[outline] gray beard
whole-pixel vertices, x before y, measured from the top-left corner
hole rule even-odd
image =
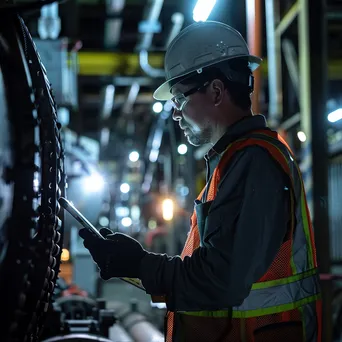
[[[192,145],[195,146],[199,146],[210,143],[211,141],[210,137],[211,135],[209,130],[207,131],[205,131],[200,134],[194,134],[192,131],[187,137],[188,142]]]

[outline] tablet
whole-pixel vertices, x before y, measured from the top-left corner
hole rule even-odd
[[[60,205],[72,215],[82,226],[90,231],[100,238],[105,239],[95,227],[78,211],[72,203],[63,197],[60,197],[58,201]],[[145,290],[145,289],[140,280],[141,279],[133,278],[119,278],[122,280],[140,289]]]
[[[102,239],[104,239],[104,238],[100,233],[83,215],[75,208],[73,204],[63,197],[60,197],[58,201],[61,206],[66,210],[84,227],[97,236]]]

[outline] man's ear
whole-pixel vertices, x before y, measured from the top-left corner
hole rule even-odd
[[[213,80],[210,86],[210,88],[212,96],[213,101],[215,106],[219,106],[222,103],[225,91],[224,83],[220,80],[218,79],[214,79],[216,80]]]

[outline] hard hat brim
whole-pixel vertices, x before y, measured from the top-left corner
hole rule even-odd
[[[171,86],[175,84],[175,80],[183,78],[189,74],[194,72],[197,70],[192,70],[185,73],[172,78],[168,80],[158,87],[153,94],[153,98],[159,101],[164,101],[171,100],[173,96],[171,92],[170,93],[171,87]],[[220,61],[239,58],[244,58],[248,60],[249,62],[249,66],[252,72],[256,70],[260,65],[262,61],[262,59],[256,56],[247,55],[243,55],[238,57],[236,56],[228,58],[225,59]],[[218,61],[213,61],[213,63],[203,66],[206,67],[212,66],[218,63],[216,62]]]

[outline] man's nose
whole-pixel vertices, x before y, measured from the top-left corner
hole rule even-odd
[[[182,118],[182,112],[178,110],[175,107],[173,110],[172,117],[174,121],[180,121]]]

